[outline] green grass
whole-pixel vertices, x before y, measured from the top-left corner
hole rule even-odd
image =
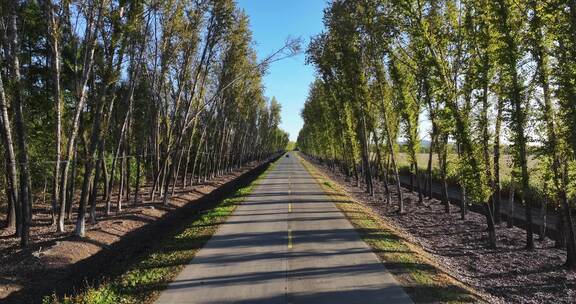
[[[155,248],[135,260],[128,270],[116,277],[97,286],[89,286],[81,293],[70,296],[60,297],[55,295],[44,297],[43,304],[115,304],[120,303],[124,304],[151,303],[157,296],[180,271],[188,263],[210,238],[217,229],[253,189],[257,182],[262,178],[273,168],[274,163],[260,177],[249,185],[238,190],[234,194],[218,203],[214,208],[200,212],[180,232],[166,238]]]
[[[338,195],[339,199],[335,200],[337,206],[347,217],[357,230],[364,241],[372,247],[375,253],[379,256],[383,263],[396,277],[415,303],[471,303],[482,302],[475,294],[475,292],[457,281],[439,269],[426,255],[423,250],[405,240],[395,229],[384,221],[380,216],[364,205],[356,202],[347,195],[337,184],[318,172],[316,168],[303,159],[306,169],[316,178],[329,194]],[[349,199],[341,199],[346,196]]]

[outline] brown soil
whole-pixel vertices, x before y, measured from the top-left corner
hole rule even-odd
[[[404,189],[406,213],[402,215],[397,214],[397,200],[394,191],[391,204],[386,204],[383,199],[382,184],[376,183],[376,194],[370,197],[362,187],[356,187],[355,181],[349,181],[339,172],[334,172],[312,160],[322,172],[341,185],[352,197],[368,206],[397,228],[414,243],[419,245],[436,260],[444,270],[454,277],[475,289],[488,294],[490,303],[576,303],[576,272],[567,270],[563,267],[566,251],[554,248],[553,240],[547,239],[536,241],[536,250],[528,251],[524,249],[526,234],[525,230],[516,227],[508,229],[505,224],[498,225],[497,230],[498,243],[496,249],[487,248],[486,220],[484,215],[468,211],[465,221],[460,219],[460,208],[452,206],[450,214],[444,213],[444,207],[439,200],[425,200],[425,205],[419,204],[417,194]]]
[[[160,198],[150,202],[147,188],[142,189],[141,201],[134,205],[132,201],[124,202],[122,211],[118,212],[113,208],[113,215],[99,218],[95,225],[87,224],[86,236],[82,238],[72,236],[75,219],[66,222],[66,233],[57,233],[51,224],[50,207],[48,200],[44,203],[35,203],[33,225],[30,232],[30,246],[24,250],[19,249],[19,239],[13,236],[13,231],[2,231],[0,235],[0,302],[21,303],[29,303],[36,302],[49,292],[70,293],[72,288],[83,288],[88,283],[97,282],[100,276],[112,271],[120,271],[114,266],[123,264],[121,260],[132,259],[148,248],[154,245],[157,238],[179,228],[179,221],[184,221],[192,214],[212,204],[245,180],[254,177],[256,173],[261,171],[263,166],[253,162],[236,171],[216,178],[204,184],[187,189],[177,189],[168,206],[163,205]],[[102,202],[98,205],[99,215],[103,213],[104,207]]]

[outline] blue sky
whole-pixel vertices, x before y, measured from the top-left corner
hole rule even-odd
[[[265,57],[281,47],[288,37],[303,37],[303,51],[307,46],[310,37],[320,33],[323,28],[322,18],[323,14],[323,9],[326,5],[326,0],[238,0],[238,5],[249,15],[252,32],[259,58]],[[266,96],[275,97],[282,105],[282,121],[281,128],[290,133],[290,139],[295,141],[303,124],[300,113],[307,96],[309,85],[314,79],[314,70],[312,66],[305,65],[305,55],[301,54],[296,57],[286,59],[273,64],[264,79],[264,84],[266,88]]]

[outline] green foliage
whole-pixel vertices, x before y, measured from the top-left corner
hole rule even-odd
[[[9,1],[0,5],[0,23],[8,25],[14,17],[16,29],[5,28],[0,42],[5,48],[0,57],[6,68],[0,72],[3,82],[2,108],[10,121],[5,128],[0,128],[1,148],[11,146],[17,156],[25,156],[27,167],[16,164],[16,169],[7,171],[4,165],[0,171],[19,190],[19,182],[31,185],[31,197],[50,197],[52,214],[68,208],[73,203],[81,206],[77,210],[85,210],[91,189],[97,189],[95,197],[101,197],[100,189],[106,189],[105,198],[118,188],[116,183],[133,186],[138,175],[140,185],[154,184],[155,189],[165,189],[178,180],[197,179],[215,177],[252,161],[261,160],[285,148],[288,143],[288,134],[280,129],[281,109],[278,100],[264,96],[263,76],[271,62],[292,56],[299,51],[299,41],[291,40],[271,56],[258,62],[247,15],[232,0],[210,1],[179,0],[159,1],[90,1],[86,2],[42,0],[38,1]],[[34,202],[20,198],[16,203],[24,214]],[[29,227],[16,212],[16,222],[10,228]],[[58,230],[65,230],[63,211],[57,214]],[[81,218],[76,234],[83,235],[85,227]],[[70,193],[72,199],[80,198],[80,202],[68,202],[64,193]],[[7,183],[0,180],[2,191],[11,192]],[[4,142],[8,133],[12,134],[12,142]],[[0,201],[4,204],[7,196],[2,194]],[[21,107],[23,119],[16,114]],[[66,187],[64,191],[58,190],[60,184]],[[12,69],[17,63],[21,66],[18,70]],[[165,178],[165,174],[180,175]],[[163,201],[169,203],[168,194]]]
[[[422,108],[426,109],[433,126],[432,136],[447,138],[450,142],[436,141],[434,149],[441,152],[454,139],[460,150],[456,168],[473,201],[479,203],[485,202],[491,194],[493,174],[492,146],[493,113],[499,106],[495,99],[503,99],[507,130],[500,132],[509,135],[510,146],[502,147],[503,152],[514,156],[520,184],[531,187],[529,163],[534,156],[533,142],[549,142],[548,132],[539,133],[539,137],[529,137],[531,125],[544,127],[547,119],[528,109],[535,103],[542,102],[535,87],[543,83],[531,82],[523,60],[537,59],[529,47],[538,44],[551,59],[544,61],[543,71],[554,70],[550,75],[560,84],[553,93],[559,103],[551,105],[551,113],[559,112],[560,116],[549,115],[550,119],[561,119],[566,123],[558,123],[557,152],[574,160],[573,132],[575,112],[569,106],[576,92],[573,80],[575,61],[568,59],[573,49],[574,37],[566,34],[573,25],[568,14],[575,7],[554,2],[528,1],[518,5],[509,1],[383,1],[335,2],[326,10],[324,20],[326,32],[316,37],[309,46],[308,59],[318,70],[319,80],[312,86],[302,114],[305,123],[297,142],[307,154],[357,163],[360,152],[355,143],[361,140],[359,123],[364,117],[358,106],[363,104],[371,134],[389,136],[396,146],[398,139],[405,143],[399,150],[407,152],[411,162],[416,164],[416,155],[419,151]],[[537,155],[543,158],[550,157],[552,150],[548,149]],[[366,82],[370,96],[362,94]],[[568,159],[561,159],[562,164],[570,167]]]
[[[290,141],[289,140],[286,146],[285,150],[290,151],[292,151],[296,149],[296,142]]]
[[[503,172],[513,171],[510,183],[518,193],[519,201],[529,204],[537,198],[556,206],[562,203],[564,214],[568,209],[568,201],[575,201],[573,163],[576,159],[576,46],[576,2],[551,1],[471,0],[467,1],[447,0],[373,0],[369,1],[333,1],[324,13],[325,32],[314,38],[309,45],[307,61],[317,68],[318,82],[324,85],[326,93],[319,95],[317,85],[312,87],[302,115],[304,124],[297,141],[304,152],[340,165],[346,175],[355,177],[358,185],[373,193],[371,174],[382,176],[397,175],[397,148],[406,153],[410,168],[401,167],[404,173],[419,174],[417,155],[421,138],[420,130],[430,125],[430,142],[439,159],[439,176],[444,181],[456,177],[459,185],[465,188],[468,202],[485,205],[488,211],[493,206],[489,202],[494,198],[496,209],[500,210],[499,195],[493,195],[502,190]],[[545,174],[535,175],[529,167],[533,158],[542,158],[542,164],[548,164]],[[495,226],[489,211],[487,218],[490,246],[496,246]],[[502,152],[512,155],[513,161],[501,168]],[[528,225],[527,248],[533,248],[532,225]],[[402,192],[397,188],[399,211],[404,212]],[[451,145],[456,146],[457,159],[448,161]],[[339,123],[320,118],[327,112],[337,118]],[[576,266],[576,254],[570,253],[571,264]],[[576,252],[576,246],[568,244],[569,252]],[[385,187],[386,201],[390,198],[389,187]],[[429,122],[422,125],[423,115],[428,115]],[[365,176],[365,184],[361,185],[360,173]],[[527,211],[527,221],[532,222],[531,213]],[[538,154],[534,153],[538,146],[544,146]],[[422,197],[421,187],[417,187],[420,201]],[[571,230],[571,244],[576,243]],[[501,148],[503,142],[511,143]]]

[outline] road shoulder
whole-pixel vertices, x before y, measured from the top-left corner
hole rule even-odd
[[[333,196],[337,195],[339,199],[335,199],[335,204],[345,215],[357,230],[363,240],[369,245],[385,266],[395,277],[415,303],[471,303],[484,302],[482,294],[459,282],[441,270],[438,264],[421,248],[407,241],[400,232],[386,222],[369,208],[351,198],[339,185],[323,174],[304,158],[298,155],[303,165],[322,187],[327,194]]]
[[[251,192],[258,183],[274,166],[274,162],[263,165],[244,181],[238,184],[235,191],[221,199],[208,204],[190,217],[185,218],[186,224],[179,226],[173,234],[167,235],[160,240],[156,239],[149,240],[159,244],[137,256],[128,257],[114,268],[119,268],[110,279],[104,279],[98,284],[91,285],[84,283],[86,287],[80,291],[70,296],[61,296],[54,294],[44,298],[43,303],[57,304],[64,303],[128,303],[140,304],[153,303],[165,288],[195,256],[198,251],[203,247],[218,229]]]

